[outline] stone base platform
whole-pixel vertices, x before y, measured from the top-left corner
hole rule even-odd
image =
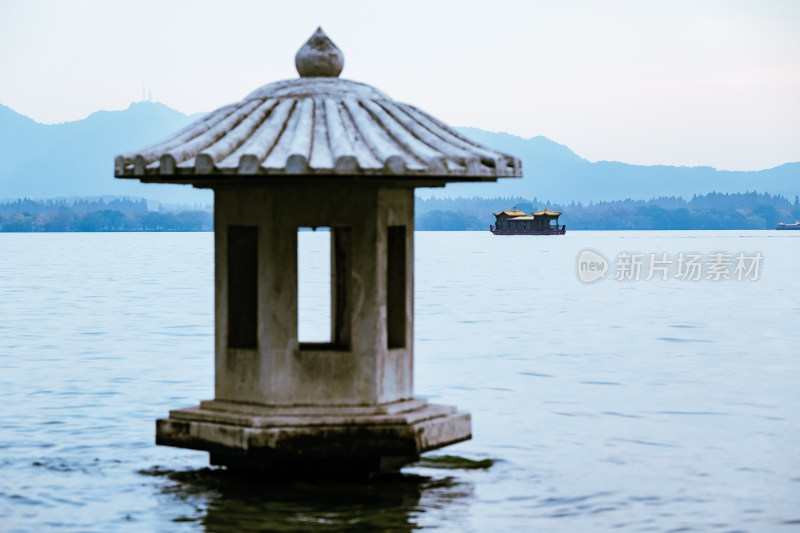
[[[350,474],[355,476],[395,470],[418,459],[421,453],[466,440],[471,439],[471,418],[469,413],[457,411],[456,407],[428,404],[425,399],[414,399],[375,406],[332,407],[315,406],[274,407],[219,401],[203,401],[199,406],[171,411],[169,418],[158,420],[156,426],[156,444],[209,451],[212,464],[224,465],[237,470],[317,476]]]

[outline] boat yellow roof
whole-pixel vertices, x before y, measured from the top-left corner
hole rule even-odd
[[[494,213],[494,216],[500,216],[501,214],[505,214],[510,217],[524,217],[528,215],[523,211],[519,210],[504,210],[499,213]]]
[[[532,212],[531,215],[536,216],[548,215],[551,216],[559,216],[563,213],[562,212],[558,212],[547,209],[546,209],[536,212]]]

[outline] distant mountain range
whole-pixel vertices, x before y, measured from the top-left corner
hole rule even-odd
[[[542,136],[525,139],[505,133],[495,133],[473,128],[457,128],[467,137],[522,159],[524,179],[501,179],[497,183],[483,184],[450,184],[443,190],[430,189],[421,191],[423,197],[453,198],[458,197],[511,197],[536,198],[560,203],[622,200],[627,198],[644,200],[664,196],[678,196],[689,200],[696,194],[757,192],[783,195],[791,200],[800,193],[800,162],[787,163],[770,169],[757,171],[723,171],[708,167],[693,167],[656,165],[652,166],[635,165],[610,161],[589,162],[564,146]]]
[[[142,184],[137,181],[114,179],[113,163],[115,155],[149,144],[183,127],[201,115],[188,116],[162,104],[153,102],[139,102],[122,111],[98,111],[81,120],[53,125],[41,124],[0,104],[0,199],[74,197],[107,195],[145,197],[167,203],[190,204],[209,204],[213,202],[212,192],[179,185]]]
[[[201,115],[185,115],[160,103],[140,101],[121,111],[99,111],[82,120],[52,125],[41,124],[0,104],[0,199],[73,197],[109,195],[143,197],[166,203],[207,204],[213,202],[211,193],[186,186],[145,184],[113,178],[113,160],[116,155],[153,142],[184,126]],[[562,145],[543,137],[525,139],[505,133],[495,133],[473,128],[457,128],[465,135],[479,142],[522,158],[525,178],[521,179],[504,179],[497,183],[448,185],[445,189],[422,189],[417,192],[423,197],[515,197],[547,199],[554,202],[587,201],[608,201],[627,198],[646,199],[661,196],[680,196],[686,198],[715,191],[731,193],[753,191],[781,194],[791,199],[800,192],[800,163],[788,163],[771,169],[758,171],[720,171],[710,167],[643,166],[609,161],[589,162]]]

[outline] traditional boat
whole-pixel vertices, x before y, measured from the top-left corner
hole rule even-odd
[[[794,224],[782,223],[784,222],[779,223],[776,227],[777,230],[800,230],[800,222],[796,221]]]
[[[563,213],[545,209],[535,212],[533,212],[528,215],[524,212],[516,209],[510,210],[504,210],[499,213],[494,213],[496,220],[496,224],[490,226],[490,232],[496,235],[565,235],[565,225],[558,225],[558,217]]]

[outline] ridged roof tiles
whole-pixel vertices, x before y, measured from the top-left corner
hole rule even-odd
[[[520,159],[481,145],[467,138],[432,116],[411,105],[396,102],[372,86],[338,77],[345,60],[338,49],[319,28],[295,57],[300,78],[272,83],[255,90],[240,102],[219,108],[162,141],[118,156],[115,161],[115,176],[122,178],[136,178],[167,182],[202,181],[203,177],[257,179],[267,179],[272,176],[317,177],[352,175],[403,178],[437,176],[442,181],[493,181],[501,177],[522,177]]]

